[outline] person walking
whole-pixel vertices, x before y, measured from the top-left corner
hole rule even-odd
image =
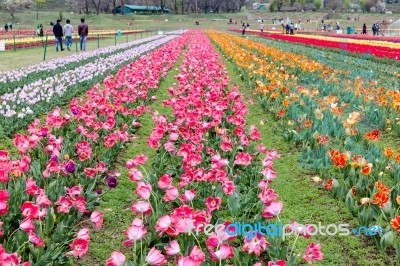
[[[374,23],[372,27],[373,35],[374,37],[376,34],[376,24]]]
[[[294,35],[294,26],[292,22],[289,26],[290,31],[290,35]]]
[[[245,23],[243,23],[242,26],[242,35],[245,35],[246,27]]]
[[[5,27],[5,31],[8,32],[8,24],[6,22],[4,29]]]
[[[83,17],[81,20],[81,23],[78,28],[78,33],[80,37],[80,50],[82,51],[86,51],[86,42],[88,34],[88,26],[85,22],[85,20]]]
[[[12,30],[12,23],[9,23],[9,28],[11,32]]]
[[[40,23],[40,27],[39,36],[41,37],[45,36],[44,35],[43,25],[41,24]]]
[[[363,25],[363,30],[362,34],[365,35],[366,33],[367,27],[365,23]]]
[[[60,24],[61,20],[57,20],[57,22],[53,27],[53,31],[55,38],[56,50],[58,53],[58,45],[60,45],[61,51],[64,51],[63,46],[63,40],[62,42],[63,34],[63,29],[61,25]]]
[[[264,30],[264,25],[262,22],[260,25],[260,30],[262,34]]]
[[[72,42],[73,27],[70,23],[70,20],[68,19],[67,18],[66,23],[68,24],[64,25],[64,33],[66,41],[66,45],[69,52],[71,50]]]

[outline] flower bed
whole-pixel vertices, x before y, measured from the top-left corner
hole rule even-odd
[[[141,115],[148,110],[148,105],[152,102],[151,93],[158,88],[159,82],[176,62],[190,38],[184,35],[119,70],[115,77],[110,75],[105,78],[103,86],[97,85],[86,93],[87,97],[72,100],[69,105],[69,111],[63,114],[58,107],[48,114],[44,123],[36,119],[29,127],[26,135],[17,134],[14,139],[14,145],[20,154],[11,153],[7,151],[0,151],[0,200],[1,230],[0,265],[20,265],[21,261],[27,261],[22,265],[74,264],[72,257],[82,257],[87,253],[90,240],[89,229],[91,220],[94,227],[101,228],[103,214],[92,210],[100,203],[102,191],[96,190],[99,183],[104,179],[112,163],[131,136],[140,126],[139,120]],[[116,179],[110,171],[106,182],[111,188],[116,186]]]
[[[235,85],[230,89],[226,68],[220,63],[220,58],[205,35],[200,32],[194,32],[192,41],[189,46],[181,67],[181,73],[175,77],[179,84],[168,89],[171,97],[162,104],[171,107],[173,116],[169,118],[163,114],[154,113],[153,118],[155,126],[146,144],[157,151],[152,170],[146,169],[142,166],[147,160],[146,154],[142,154],[127,161],[126,166],[129,170],[129,177],[136,185],[135,192],[138,198],[132,205],[131,209],[136,216],[125,232],[127,250],[113,252],[106,265],[146,265],[163,265],[169,263],[179,265],[197,265],[215,262],[221,264],[261,265],[261,261],[270,265],[294,265],[298,257],[293,250],[287,251],[286,242],[279,237],[268,237],[252,231],[252,239],[226,232],[226,228],[234,221],[251,224],[259,222],[264,224],[276,220],[284,206],[271,186],[272,181],[278,176],[273,167],[274,160],[280,156],[276,150],[269,150],[259,142],[261,134],[254,125],[247,127],[245,117],[248,113],[242,96]],[[319,245],[312,243],[302,258],[309,262],[322,259]],[[205,228],[218,223],[221,230],[205,234]]]
[[[380,42],[366,41],[362,41],[347,39],[343,40],[343,39],[320,36],[298,35],[271,34],[267,33],[262,33],[254,31],[248,31],[249,34],[253,34],[268,38],[272,38],[286,41],[291,42],[303,43],[309,45],[325,47],[339,49],[352,52],[361,53],[366,53],[371,54],[378,57],[386,57],[395,59],[400,60],[400,51],[399,44],[395,43]],[[236,32],[240,32],[237,29]]]
[[[400,169],[400,153],[393,148],[379,143],[383,133],[399,126],[400,95],[398,90],[384,89],[374,80],[364,80],[362,76],[355,79],[347,79],[351,72],[331,68],[318,62],[310,60],[304,56],[281,51],[256,42],[218,32],[210,34],[212,38],[238,67],[243,78],[254,84],[255,92],[259,95],[263,107],[274,114],[281,127],[283,137],[287,140],[302,145],[303,154],[300,160],[303,167],[314,169],[319,175],[314,179],[336,197],[344,201],[347,208],[357,216],[361,226],[381,228],[376,236],[368,236],[384,251],[389,247],[399,250],[398,237],[400,216],[398,212],[400,206],[398,182]]]
[[[57,73],[61,73],[89,62],[99,57],[107,57],[137,45],[152,41],[164,37],[161,35],[158,35],[114,46],[97,49],[93,51],[87,51],[75,54],[65,57],[58,58],[42,62],[41,63],[15,70],[0,72],[0,94],[13,91],[16,87],[28,84],[34,80],[41,78],[42,79]]]
[[[95,61],[68,71],[45,79],[41,79],[17,89],[10,93],[3,94],[0,98],[2,102],[0,109],[0,125],[2,126],[3,134],[7,133],[9,135],[28,124],[37,114],[46,113],[56,106],[61,106],[80,93],[84,92],[88,86],[92,86],[95,82],[99,81],[106,75],[116,69],[123,64],[128,62],[134,58],[174,39],[178,35],[171,35],[129,49],[115,54],[109,57],[96,59]],[[8,118],[12,117],[19,118],[18,124]]]

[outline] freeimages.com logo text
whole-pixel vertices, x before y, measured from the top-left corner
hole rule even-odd
[[[281,237],[284,239],[289,236],[298,234],[306,236],[321,235],[326,235],[333,236],[337,235],[342,236],[348,236],[351,234],[361,236],[359,235],[373,236],[378,234],[382,236],[382,228],[379,226],[373,226],[368,228],[364,226],[357,228],[350,229],[350,224],[332,224],[324,225],[320,222],[317,224],[308,224],[304,225],[296,223],[288,224],[284,224],[280,222],[277,224],[269,224],[265,225],[260,222],[253,224],[244,224],[236,222],[228,225],[218,224],[216,225],[208,224],[201,228],[200,227],[194,228],[194,227],[190,228],[189,233],[193,233],[193,228],[198,236],[202,231],[205,235],[209,236],[215,233],[225,233],[231,236],[244,236],[249,241],[258,234],[264,236],[277,237]]]

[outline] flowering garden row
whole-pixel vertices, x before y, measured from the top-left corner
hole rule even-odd
[[[88,63],[93,61],[99,57],[107,57],[135,46],[161,38],[162,38],[162,35],[157,35],[155,36],[113,46],[97,49],[93,51],[88,51],[77,54],[75,54],[65,57],[56,58],[49,61],[44,61],[40,63],[19,69],[0,72],[0,94],[7,92],[12,92],[16,87],[21,87],[36,80],[55,75]]]
[[[6,50],[23,49],[32,48],[45,45],[46,41],[46,37],[40,37],[36,36],[27,38],[26,36],[21,36],[23,37],[16,36],[15,41],[13,35],[0,39],[0,42],[4,42]],[[88,41],[106,38],[109,38],[116,35],[118,33],[115,31],[90,31],[87,39]],[[123,31],[123,35],[137,34],[147,32],[143,30],[132,30],[128,31]],[[49,36],[47,41],[47,45],[55,44],[55,39],[52,32],[49,31],[48,34]],[[74,41],[79,41],[79,36],[77,35],[72,37]]]
[[[354,79],[360,76],[364,76],[364,80],[379,80],[379,85],[390,88],[395,88],[399,86],[400,68],[400,61],[395,61],[391,59],[378,58],[368,54],[360,54],[345,52],[342,50],[307,46],[300,43],[294,43],[271,39],[266,39],[261,37],[253,36],[251,38],[254,40],[260,41],[271,47],[277,48],[277,49],[303,55],[307,58],[315,61],[319,61],[324,64],[328,65],[333,69],[341,69],[347,71],[347,79]]]
[[[334,38],[328,38],[324,36],[294,35],[289,35],[269,33],[261,33],[257,31],[249,31],[250,34],[255,34],[266,38],[270,38],[287,41],[289,42],[302,43],[309,45],[320,47],[324,47],[344,50],[347,51],[359,53],[366,53],[371,54],[378,57],[386,57],[400,60],[400,51],[399,44],[395,43],[380,42],[366,41],[359,41],[347,39],[344,42],[342,39]]]
[[[394,247],[400,255],[399,239],[396,232],[400,232],[400,217],[398,212],[400,205],[399,188],[400,154],[395,152],[395,147],[380,148],[379,141],[382,136],[382,129],[397,126],[400,103],[399,92],[382,88],[374,81],[364,81],[362,77],[352,80],[346,80],[347,71],[341,71],[308,59],[303,56],[281,51],[258,43],[230,35],[213,32],[209,35],[238,67],[238,71],[255,85],[255,92],[259,94],[262,105],[265,109],[273,113],[281,127],[283,137],[289,141],[303,144],[303,154],[301,160],[304,166],[315,169],[324,180],[325,188],[331,191],[335,197],[345,200],[346,205],[358,218],[360,225],[367,226],[379,226],[383,228],[382,235],[373,237],[373,239],[383,251],[388,247]],[[320,177],[315,180],[321,182]]]
[[[148,159],[144,154],[127,161],[126,166],[129,170],[129,179],[136,184],[135,192],[138,198],[130,208],[136,216],[125,232],[126,238],[124,245],[131,247],[123,252],[115,250],[107,261],[107,265],[162,265],[169,263],[179,265],[197,265],[214,262],[221,264],[261,265],[267,262],[269,266],[278,265],[295,265],[299,255],[286,247],[287,243],[279,237],[267,237],[256,232],[251,240],[234,234],[230,236],[225,230],[227,226],[235,221],[241,223],[267,223],[278,218],[283,206],[270,183],[278,176],[273,167],[274,160],[280,156],[276,150],[270,151],[258,141],[262,138],[255,125],[247,126],[245,117],[248,113],[243,97],[235,85],[229,89],[229,79],[226,68],[220,63],[221,59],[204,33],[195,31],[180,69],[181,73],[175,77],[179,84],[168,89],[171,97],[162,104],[171,107],[173,116],[169,118],[165,115],[154,112],[153,119],[155,126],[146,144],[157,151],[152,170],[146,169],[141,165]],[[319,245],[311,243],[302,258],[308,262],[323,259]],[[206,224],[219,224],[222,228],[207,236],[203,231]]]
[[[312,33],[305,32],[301,34],[305,35],[303,34],[310,35],[316,35],[320,38],[322,38],[318,35],[325,36],[327,36],[337,38],[342,38],[359,40],[366,41],[375,41],[393,43],[400,43],[400,37],[398,36],[375,36],[367,34],[368,35],[354,34],[351,35],[347,34],[337,34],[333,32],[325,32],[318,31],[314,32],[310,32]]]
[[[126,49],[108,57],[101,57],[92,62],[67,71],[63,73],[56,74],[52,77],[37,80],[29,84],[24,85],[24,87],[16,89],[10,93],[3,94],[0,98],[1,102],[0,109],[0,124],[3,130],[0,134],[12,135],[15,131],[24,127],[34,119],[39,114],[46,113],[56,106],[61,106],[67,103],[71,99],[86,90],[88,86],[92,86],[95,82],[99,81],[109,73],[116,70],[123,64],[142,54],[147,52],[175,38],[175,34],[160,39],[156,39],[144,44]],[[19,118],[16,124],[14,119],[10,119],[10,117]]]
[[[96,188],[108,174],[107,183],[111,188],[116,179],[108,170],[126,142],[131,138],[133,133],[139,128],[141,115],[148,110],[148,106],[153,100],[151,95],[158,87],[159,82],[176,62],[189,39],[189,35],[184,35],[119,70],[115,77],[110,75],[105,78],[102,86],[96,85],[86,93],[86,97],[71,100],[68,111],[63,114],[58,106],[48,114],[45,121],[35,120],[29,127],[26,135],[16,134],[13,143],[19,154],[13,154],[4,150],[0,151],[0,236],[2,244],[0,246],[0,265],[20,265],[21,261],[27,261],[22,265],[65,265],[68,261],[72,264],[72,257],[82,257],[87,253],[90,240],[88,221],[92,221],[95,227],[101,228],[104,213],[92,210],[100,203],[103,192]]]

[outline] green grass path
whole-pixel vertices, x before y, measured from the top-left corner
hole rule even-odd
[[[301,224],[316,224],[321,221],[322,225],[335,224],[349,224],[350,230],[358,224],[356,219],[347,210],[343,202],[340,202],[330,196],[326,190],[320,185],[313,183],[311,173],[307,170],[302,169],[297,162],[300,154],[294,146],[284,141],[277,129],[276,123],[270,115],[263,111],[257,97],[252,94],[253,90],[240,77],[236,72],[233,64],[225,60],[225,63],[228,69],[232,84],[238,84],[241,92],[245,97],[246,101],[251,97],[254,101],[254,105],[246,104],[250,114],[246,117],[248,125],[255,124],[262,134],[262,142],[270,149],[277,149],[281,155],[280,159],[276,161],[275,166],[278,176],[274,181],[272,185],[278,195],[280,200],[284,202],[284,208],[280,218],[283,224],[295,221]],[[303,253],[310,242],[321,243],[324,260],[314,265],[350,266],[348,265],[361,266],[396,265],[394,259],[384,254],[380,254],[374,244],[359,236],[315,236],[309,239],[299,238],[296,244],[295,253]],[[290,239],[290,245],[294,243],[294,238]],[[260,125],[260,121],[264,121],[264,125]]]

